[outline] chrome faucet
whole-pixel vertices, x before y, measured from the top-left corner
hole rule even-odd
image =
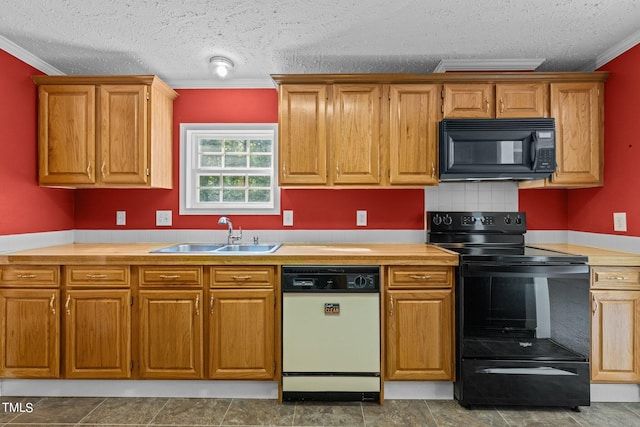
[[[224,225],[225,223],[228,227],[228,243],[229,245],[233,244],[241,239],[242,239],[242,230],[240,226],[239,229],[239,234],[234,236],[233,233],[233,227],[232,222],[228,217],[224,216],[223,216],[219,218],[218,223],[220,225]]]

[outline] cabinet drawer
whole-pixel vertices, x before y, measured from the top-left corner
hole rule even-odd
[[[0,268],[0,285],[5,287],[20,286],[56,287],[59,286],[59,266],[4,266]]]
[[[448,288],[452,286],[453,282],[453,268],[449,267],[438,267],[434,266],[424,267],[419,266],[411,267],[389,267],[389,288]]]
[[[70,287],[79,286],[105,286],[128,287],[130,283],[129,266],[65,266],[65,285]]]
[[[188,286],[202,286],[203,269],[201,266],[181,267],[146,266],[139,269],[139,278],[141,286],[169,286],[173,285]]]
[[[615,289],[640,289],[640,267],[593,267],[591,270],[591,284],[592,288]]]
[[[252,267],[221,267],[212,269],[212,287],[236,287],[240,286],[245,287],[273,287],[274,283],[274,267]]]

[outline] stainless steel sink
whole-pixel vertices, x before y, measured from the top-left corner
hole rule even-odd
[[[183,243],[162,248],[150,251],[153,253],[205,253],[212,252],[224,246],[223,244],[207,244],[187,243]]]
[[[216,250],[216,252],[223,253],[270,253],[275,252],[279,247],[280,249],[281,244],[237,244],[233,245],[226,245]]]
[[[192,254],[196,253],[212,255],[233,254],[249,254],[272,253],[281,247],[281,244],[233,244],[235,245],[213,244],[183,243],[149,251],[152,253],[177,253]]]

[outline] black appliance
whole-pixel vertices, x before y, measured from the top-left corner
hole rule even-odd
[[[530,180],[547,178],[554,172],[556,165],[555,158],[555,120],[551,118],[540,118],[536,119],[444,119],[439,124],[440,181],[503,179],[501,180]]]
[[[586,257],[525,246],[526,218],[525,212],[427,212],[427,242],[459,253],[459,266],[456,273],[456,377],[454,395],[461,405],[510,405],[579,407],[590,405],[590,327],[589,268]]]

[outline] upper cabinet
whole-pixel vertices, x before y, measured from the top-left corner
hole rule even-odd
[[[444,85],[442,94],[443,100],[442,112],[444,118],[531,118],[548,117],[548,85],[543,83],[448,83]]]
[[[604,98],[604,82],[608,76],[607,72],[579,73],[486,72],[482,73],[382,74],[271,75],[279,87],[279,186],[395,187],[438,185],[438,122],[444,118],[554,118],[556,122],[556,171],[549,179],[520,183],[521,188],[557,187],[562,188],[602,186]]]
[[[555,118],[556,126],[556,170],[549,179],[519,184],[524,188],[539,188],[549,187],[553,188],[594,187],[603,185],[604,129],[604,83],[599,80],[589,82],[550,83],[550,96],[551,116]]]
[[[172,188],[172,122],[173,100],[177,97],[177,93],[155,76],[34,76],[33,80],[38,86],[38,101],[39,183],[43,186],[56,186],[78,188]]]
[[[417,84],[345,83],[313,83],[303,84],[282,82],[279,87],[279,184],[283,186],[380,186],[399,185],[420,186],[437,184],[437,122],[439,118],[439,97],[440,85]]]

